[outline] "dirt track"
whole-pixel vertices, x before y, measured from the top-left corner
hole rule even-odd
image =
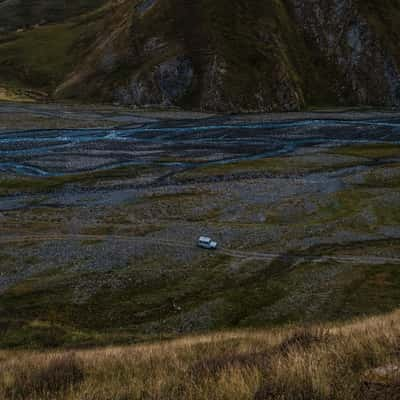
[[[359,256],[335,256],[327,255],[309,256],[290,254],[269,253],[249,251],[233,250],[221,247],[217,251],[235,258],[271,261],[282,258],[286,258],[293,261],[306,260],[315,262],[334,261],[339,263],[362,264],[400,264],[400,258],[384,257],[375,257],[369,256],[365,257]],[[17,236],[6,238],[0,238],[0,243],[6,244],[9,243],[35,242],[68,241],[113,240],[117,241],[138,242],[164,245],[179,248],[187,248],[191,249],[195,246],[189,243],[160,239],[144,237],[136,237],[117,235],[91,235],[78,234],[74,235],[37,235]]]

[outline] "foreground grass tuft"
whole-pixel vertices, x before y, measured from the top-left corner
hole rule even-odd
[[[80,362],[72,352],[58,355],[50,355],[43,359],[38,363],[37,357],[29,357],[22,362],[17,362],[2,366],[1,370],[3,377],[2,383],[3,389],[3,395],[7,398],[17,399],[40,398],[51,398],[55,396],[61,396],[71,389],[77,384],[83,380],[84,376],[83,370]]]

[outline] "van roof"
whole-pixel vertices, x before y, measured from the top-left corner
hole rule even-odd
[[[198,240],[202,242],[210,242],[211,240],[209,237],[201,236]]]

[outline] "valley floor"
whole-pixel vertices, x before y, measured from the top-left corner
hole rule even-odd
[[[390,312],[400,305],[400,115],[386,112],[325,112],[300,114],[229,116],[160,112],[135,112],[125,109],[71,106],[3,103],[0,109],[0,347],[5,348],[69,347],[135,343],[141,341],[236,328],[262,327],[335,321]],[[215,253],[196,248],[197,237],[204,234],[216,239],[221,246]]]

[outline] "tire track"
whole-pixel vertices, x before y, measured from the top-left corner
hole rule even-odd
[[[376,265],[389,264],[400,264],[400,258],[394,257],[368,256],[348,256],[320,255],[312,256],[278,253],[254,252],[255,251],[235,250],[222,247],[217,250],[218,253],[227,255],[235,258],[259,260],[272,262],[281,258],[289,259],[294,261],[327,262],[335,262],[347,264],[372,264]],[[0,244],[6,244],[30,242],[72,241],[111,240],[142,243],[157,244],[178,248],[193,249],[197,247],[194,244],[178,241],[154,238],[136,237],[120,235],[89,235],[81,234],[71,235],[68,234],[64,235],[28,235],[8,237],[0,237]]]

